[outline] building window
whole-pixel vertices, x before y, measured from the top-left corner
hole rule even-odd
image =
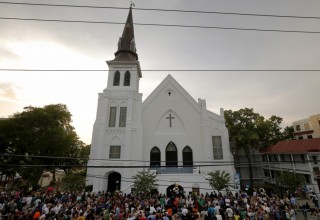
[[[120,145],[112,145],[110,146],[109,159],[120,159],[121,147]]]
[[[313,164],[318,164],[317,157],[318,156],[312,156]]]
[[[304,154],[300,154],[301,161],[304,162],[305,162],[305,155]]]
[[[282,162],[285,161],[285,156],[286,155],[282,154],[280,156],[281,159],[280,159]]]
[[[118,71],[117,70],[114,74],[113,82],[113,86],[119,86],[120,84],[120,72]]]
[[[305,180],[307,184],[310,184],[310,176],[307,174],[303,175],[305,176]]]
[[[219,160],[223,159],[222,143],[221,136],[212,136],[213,148],[213,155],[215,160]]]
[[[300,125],[296,125],[295,128],[296,126],[296,131],[300,131],[301,130]]]
[[[274,178],[275,176],[274,170],[271,170],[271,178]]]
[[[120,107],[120,112],[119,123],[119,127],[126,127],[126,119],[127,111],[127,107]]]
[[[312,135],[308,135],[307,137],[308,139],[312,139],[314,137]]]
[[[308,123],[304,123],[304,126],[305,130],[309,130],[310,128]]]
[[[193,156],[191,148],[188,146],[187,146],[183,149],[182,153],[183,161],[183,166],[193,166]]]
[[[318,121],[319,127],[320,125],[320,119],[319,117]]]
[[[291,163],[294,162],[292,155],[288,155],[289,157],[289,159]]]
[[[266,156],[264,155],[262,155],[262,162],[265,162],[266,160]]]
[[[175,144],[172,141],[167,145],[166,150],[166,166],[177,166],[178,164],[178,159],[177,148]]]
[[[115,127],[116,117],[116,112],[117,108],[115,107],[110,107],[109,122],[109,127]]]
[[[128,70],[125,74],[124,79],[124,86],[130,86],[130,73]]]
[[[161,164],[160,165],[161,161],[161,153],[158,147],[153,147],[151,151],[150,152],[150,166],[153,167],[160,166]]]
[[[300,141],[301,140],[303,139],[303,136],[300,136],[298,137]]]
[[[272,160],[272,159],[271,155],[268,155],[268,161],[271,162]]]
[[[265,169],[263,170],[264,172],[264,176],[269,177],[269,171]]]
[[[278,161],[278,158],[276,154],[274,154],[274,161]]]

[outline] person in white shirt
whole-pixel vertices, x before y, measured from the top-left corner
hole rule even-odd
[[[181,211],[182,215],[185,216],[187,215],[189,211],[186,207],[186,206],[185,204]]]
[[[225,205],[226,207],[230,207],[230,200],[227,196],[227,198],[225,198]]]
[[[156,213],[156,208],[155,210],[154,206],[150,206],[150,213]]]
[[[229,206],[226,210],[227,215],[227,219],[229,220],[233,220],[233,211]]]
[[[222,217],[219,211],[217,211],[216,214],[216,220],[222,220]]]
[[[29,195],[26,199],[26,204],[29,208],[31,204],[33,198]]]

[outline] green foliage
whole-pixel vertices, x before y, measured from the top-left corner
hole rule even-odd
[[[220,172],[220,170],[216,170],[218,171],[208,173],[209,177],[209,178],[206,179],[209,181],[209,184],[212,188],[217,190],[220,191],[224,189],[228,190],[229,183],[231,178],[229,173],[227,173],[224,171]]]
[[[78,172],[74,172],[66,173],[65,177],[62,179],[61,186],[62,189],[72,192],[76,191],[80,191],[84,189],[85,185],[86,173],[86,171],[82,171]]]
[[[279,181],[280,185],[286,189],[291,190],[289,191],[293,192],[295,191],[297,187],[302,186],[304,184],[304,180],[297,174],[291,172],[285,171],[281,172],[281,173]]]
[[[282,134],[282,140],[293,140],[294,138],[294,130],[293,126],[286,126],[283,131]]]
[[[136,193],[138,194],[142,192],[146,192],[150,193],[150,192],[158,187],[156,176],[156,174],[148,171],[142,170],[144,171],[138,171],[136,175],[132,177],[134,180],[134,186],[133,184],[134,193]]]
[[[281,124],[283,119],[277,116],[271,116],[268,120],[259,114],[254,112],[253,108],[245,108],[237,111],[227,110],[224,112],[226,123],[226,127],[228,128],[231,141],[235,142],[236,150],[236,154],[241,148],[245,154],[248,161],[249,171],[250,185],[253,186],[253,178],[251,160],[250,156],[253,149],[257,149],[271,145],[275,144],[279,141],[283,139]]]
[[[83,163],[83,160],[68,158],[80,158],[81,150],[84,146],[84,143],[80,141],[71,123],[71,114],[65,105],[61,104],[47,105],[42,108],[29,106],[24,108],[24,112],[16,113],[11,117],[0,122],[0,140],[1,152],[8,155],[1,158],[1,162],[5,164],[5,172],[13,174],[17,172],[23,177],[35,184],[44,170],[55,170],[55,168],[61,168],[67,171],[70,170],[69,165],[79,165]],[[51,157],[61,157],[59,159]],[[46,155],[46,158],[41,157]],[[34,167],[27,167],[31,165]]]

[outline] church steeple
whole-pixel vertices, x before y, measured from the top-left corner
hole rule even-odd
[[[118,45],[118,50],[115,54],[115,58],[114,61],[136,61],[138,60],[138,56],[136,52],[136,49],[134,35],[134,31],[132,13],[132,7],[130,6],[129,14],[128,15],[124,28],[122,35],[123,36],[119,38]]]

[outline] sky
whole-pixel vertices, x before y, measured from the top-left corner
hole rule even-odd
[[[248,107],[267,118],[274,114],[283,118],[283,126],[291,125],[293,121],[303,119],[320,112],[320,71],[178,71],[173,70],[308,70],[320,70],[320,33],[306,33],[253,31],[201,28],[166,27],[150,25],[137,25],[141,23],[228,27],[258,29],[294,30],[320,32],[320,19],[246,16],[223,14],[208,14],[133,10],[133,15],[136,45],[142,72],[139,88],[144,100],[168,74],[172,75],[187,91],[195,100],[199,98],[206,99],[208,109],[218,114],[220,108],[235,110]],[[8,117],[14,113],[23,111],[23,106],[41,106],[60,103],[66,104],[72,115],[73,124],[80,139],[87,144],[91,143],[92,130],[96,115],[98,94],[107,86],[108,67],[105,61],[114,59],[118,40],[123,30],[123,24],[108,24],[48,22],[2,19],[6,17],[15,18],[119,22],[124,23],[129,10],[35,6],[5,4],[0,2],[0,105],[0,117]],[[320,1],[316,0],[305,1],[295,0],[200,0],[133,0],[136,8],[170,9],[204,11],[320,17]],[[20,0],[15,2],[83,5],[130,8],[130,0],[57,0],[53,1],[41,0]],[[68,72],[64,71],[5,71],[2,69],[25,69],[32,70],[41,69],[64,70],[68,69],[105,70],[99,71]],[[144,70],[172,70],[170,71],[142,71]]]

